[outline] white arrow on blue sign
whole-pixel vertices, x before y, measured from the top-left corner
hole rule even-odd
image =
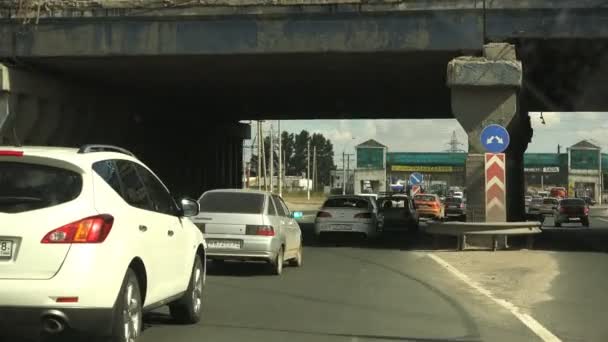
[[[482,131],[480,136],[481,140],[481,143],[488,152],[493,153],[501,153],[505,151],[509,145],[510,141],[510,137],[508,131],[502,126],[496,124],[492,124],[485,127]]]
[[[423,180],[423,176],[421,173],[415,172],[411,174],[409,178],[410,184],[415,185],[421,184]]]

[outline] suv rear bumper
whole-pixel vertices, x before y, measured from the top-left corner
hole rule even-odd
[[[108,336],[112,331],[112,325],[113,309],[109,308],[59,308],[37,307],[0,307],[0,328],[3,333],[37,332],[43,332],[43,323],[46,318],[54,318],[62,322],[65,326],[65,331]]]

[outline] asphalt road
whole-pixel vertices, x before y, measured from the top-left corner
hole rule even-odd
[[[212,271],[208,278],[204,322],[194,326],[172,326],[164,310],[147,318],[148,326],[142,338],[143,342],[238,341],[453,341],[534,341],[536,336],[509,312],[480,295],[447,272],[424,253],[384,248],[360,247],[307,247],[303,268],[287,268],[281,277],[265,275],[262,265],[233,264]]]

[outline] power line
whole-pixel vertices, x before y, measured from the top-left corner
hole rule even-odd
[[[466,152],[461,148],[460,147],[465,145],[457,139],[456,131],[453,131],[452,134],[450,141],[446,144],[450,147],[449,148],[446,152],[455,153],[462,152]]]

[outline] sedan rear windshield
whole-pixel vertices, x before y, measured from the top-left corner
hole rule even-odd
[[[459,204],[463,201],[462,200],[461,198],[446,198],[445,201],[445,203],[454,204]]]
[[[65,169],[43,165],[25,163],[7,162],[0,162],[0,212],[9,213],[17,213],[50,207],[73,200],[80,195],[82,188],[82,176],[78,173]]]
[[[324,203],[323,207],[328,208],[369,208],[369,203],[366,199],[356,198],[333,198],[328,200]]]
[[[414,197],[415,200],[420,201],[424,201],[431,202],[436,201],[436,197],[435,196],[425,195],[418,195]]]
[[[204,194],[199,200],[201,212],[220,213],[261,214],[263,211],[265,198],[263,194],[254,193],[232,192],[210,192]]]
[[[561,206],[585,206],[586,204],[586,202],[584,200],[580,199],[564,199],[566,200],[562,200],[560,203]]]

